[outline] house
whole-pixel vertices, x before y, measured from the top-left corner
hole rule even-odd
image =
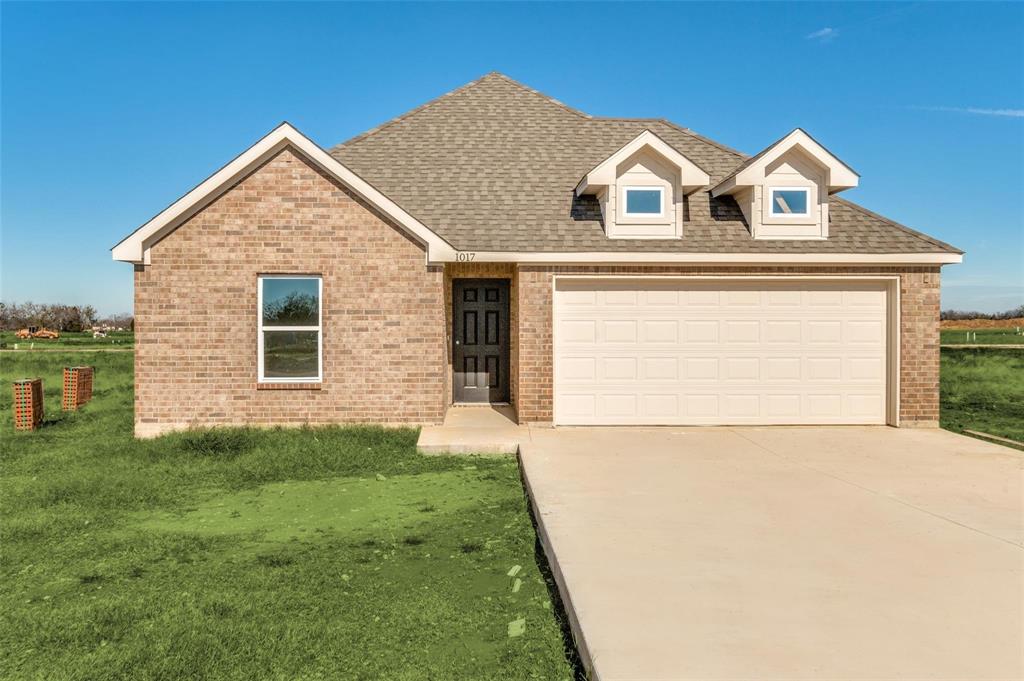
[[[439,423],[452,403],[511,403],[520,422],[576,424],[875,424],[934,427],[938,419],[940,267],[961,261],[963,252],[839,197],[861,180],[856,172],[806,132],[797,128],[751,158],[662,119],[601,118],[583,113],[494,72],[327,151],[285,122],[113,248],[113,259],[134,263],[136,338],[135,434],[146,437],[174,429],[225,424]]]

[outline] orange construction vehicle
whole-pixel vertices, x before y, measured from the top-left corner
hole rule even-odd
[[[15,332],[15,336],[20,339],[24,340],[31,339],[55,339],[59,338],[59,332],[42,327],[31,326],[31,327],[21,329]]]

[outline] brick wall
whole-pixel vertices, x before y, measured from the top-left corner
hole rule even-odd
[[[558,273],[712,275],[900,275],[901,311],[900,417],[902,426],[934,426],[938,425],[939,337],[939,295],[940,273],[938,267],[861,268],[679,267],[633,267],[525,266],[519,268],[518,282],[519,346],[519,388],[518,417],[521,422],[550,422],[552,418],[553,386],[552,365],[552,275]]]
[[[436,423],[444,419],[447,352],[443,269],[426,266],[424,249],[346,189],[288,149],[274,157],[152,248],[150,265],[135,268],[136,360],[136,435],[147,436],[177,428],[227,424],[314,424],[353,422]],[[257,278],[259,274],[320,274],[323,278],[323,385],[316,389],[257,390]]]

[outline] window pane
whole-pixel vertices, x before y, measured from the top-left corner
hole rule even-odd
[[[318,331],[265,331],[264,336],[264,378],[308,378],[315,379],[319,377],[318,364]]]
[[[626,189],[626,212],[629,214],[661,214],[661,192],[657,190]]]
[[[319,326],[318,278],[263,278],[262,282],[263,290],[263,322],[265,326]]]
[[[803,190],[773,190],[772,200],[772,214],[806,214],[808,193]]]

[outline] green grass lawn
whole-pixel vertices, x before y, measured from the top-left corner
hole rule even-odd
[[[1019,335],[1014,327],[1009,328],[965,329],[943,329],[940,333],[940,343],[945,344],[1005,344],[1024,345],[1024,335]]]
[[[92,338],[92,332],[70,332],[62,333],[58,339],[33,339],[23,340],[16,337],[14,331],[0,331],[0,348],[12,349],[18,344],[18,350],[39,349],[115,349],[130,348],[134,346],[134,333],[129,331],[119,332],[112,332],[105,338]]]
[[[1024,442],[1024,349],[946,349],[941,350],[941,423],[944,428],[958,432],[967,428]]]
[[[0,356],[0,437],[0,533],[0,679],[570,679],[579,674],[571,648],[566,652],[560,608],[537,545],[516,463],[512,458],[422,457],[415,452],[416,431],[367,428],[205,431],[142,441],[132,440],[132,353],[8,353]],[[44,377],[47,414],[46,427],[30,434],[12,431],[10,380],[20,376]],[[76,414],[59,412],[61,366],[83,363],[96,366],[95,400]]]

